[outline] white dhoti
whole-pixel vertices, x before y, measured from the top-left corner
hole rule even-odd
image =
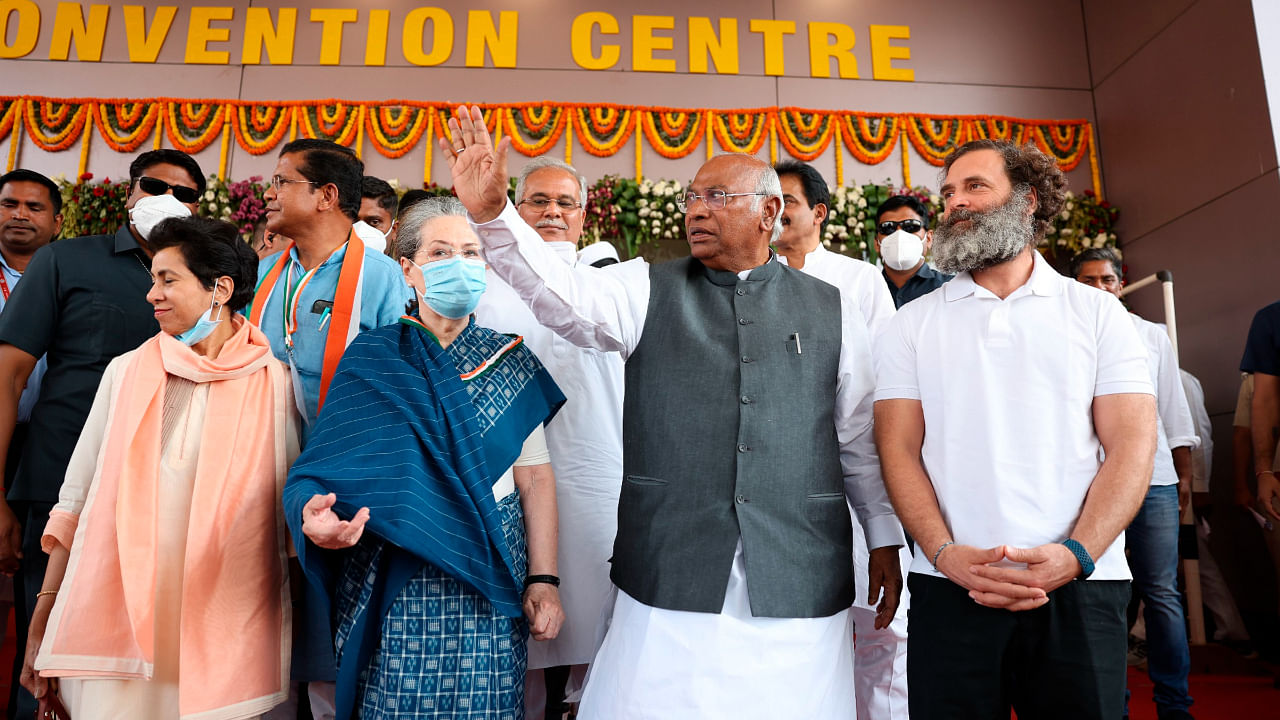
[[[609,631],[591,667],[579,713],[580,720],[726,720],[796,718],[811,720],[850,720],[855,714],[850,613],[846,610],[829,617],[792,619],[758,618],[751,615],[741,544],[738,545],[721,613],[717,614],[665,610],[644,605],[619,590]]]
[[[875,629],[875,608],[867,603],[868,587],[868,551],[862,528],[853,515],[855,602],[851,612],[855,631],[854,666],[858,720],[908,720],[907,650],[908,614],[910,596],[905,583],[912,556],[905,546],[899,549],[899,562],[904,584],[897,612],[889,626],[880,630]]]

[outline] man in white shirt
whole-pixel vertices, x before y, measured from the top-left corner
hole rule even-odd
[[[1058,275],[1034,249],[1063,200],[1066,182],[1055,162],[1034,148],[981,139],[961,146],[945,161],[942,192],[947,210],[935,231],[934,258],[940,271],[960,273],[941,289],[902,307],[877,344],[876,436],[889,495],[918,547],[908,582],[913,598],[908,663],[912,717],[981,718],[1008,716],[1011,705],[1020,718],[1119,718],[1124,702],[1127,603],[1130,577],[1120,537],[1147,492],[1155,449],[1155,404],[1142,343],[1122,307],[1109,296]]]
[[[774,244],[779,262],[833,285],[852,298],[868,321],[873,340],[896,311],[893,299],[875,267],[867,262],[827,250],[820,241],[826,225],[830,207],[830,193],[825,181],[811,165],[789,160],[775,166],[783,191],[782,232]]]
[[[775,166],[783,192],[782,233],[775,244],[780,262],[835,286],[855,304],[866,318],[874,336],[894,314],[893,298],[873,266],[863,261],[826,250],[820,241],[827,221],[830,203],[830,191],[823,177],[810,165],[795,161],[786,161]],[[909,590],[902,591],[899,609],[890,622],[878,618],[878,598],[870,598],[860,586],[851,613],[855,627],[854,668],[859,720],[908,720],[907,651],[907,618],[909,607]],[[858,539],[861,531],[856,515],[852,515],[855,546],[854,561],[856,585],[871,563],[897,562],[904,576],[910,565],[912,557],[906,548],[882,548],[870,553]]]
[[[1130,314],[1148,352],[1150,373],[1157,399],[1157,447],[1149,489],[1141,507],[1125,534],[1135,594],[1143,600],[1148,652],[1148,673],[1154,685],[1153,696],[1160,720],[1185,720],[1192,717],[1188,711],[1193,701],[1187,688],[1190,659],[1181,594],[1177,587],[1179,518],[1191,499],[1193,451],[1200,445],[1170,339],[1163,327]],[[1111,248],[1092,248],[1073,257],[1068,272],[1075,280],[1120,298],[1122,270],[1121,257]]]
[[[526,718],[538,720],[545,715],[558,718],[562,701],[577,701],[598,640],[606,604],[610,598],[609,557],[617,526],[617,506],[622,474],[623,363],[619,354],[578,347],[541,325],[518,295],[490,269],[486,290],[475,313],[478,324],[500,331],[519,334],[552,375],[568,400],[545,430],[555,477],[559,523],[558,566],[564,579],[559,592],[567,620],[555,640],[528,643],[529,658],[526,688]],[[585,178],[564,162],[544,156],[527,163],[516,181],[516,208],[521,218],[538,234],[559,260],[571,267],[578,265],[577,246],[583,230],[587,189]]]
[[[774,263],[768,248],[783,203],[776,173],[750,155],[720,156],[703,166],[683,199],[692,257],[656,266],[635,259],[590,276],[559,261],[506,200],[506,138],[495,153],[478,108],[465,108],[450,122],[452,141],[441,142],[453,170],[454,185],[486,247],[488,262],[525,300],[542,323],[576,344],[623,354],[627,376],[624,416],[624,471],[611,576],[618,588],[612,623],[592,666],[579,715],[582,719],[796,717],[845,720],[854,714],[849,613],[853,592],[847,499],[855,506],[872,549],[904,543],[887,500],[870,436],[870,346],[864,318],[835,288]],[[896,607],[899,576],[890,564],[891,577],[872,577],[869,585]],[[803,302],[815,309],[808,317],[795,308]]]

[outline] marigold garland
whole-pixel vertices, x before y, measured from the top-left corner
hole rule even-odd
[[[836,139],[838,175],[844,176],[841,143],[859,163],[874,165],[888,160],[904,135],[903,172],[910,173],[907,143],[931,165],[940,165],[948,152],[969,139],[989,138],[1034,143],[1057,160],[1065,172],[1076,168],[1088,152],[1095,194],[1101,191],[1092,126],[1085,120],[1040,121],[998,116],[948,116],[811,110],[802,108],[688,109],[599,104],[541,102],[481,106],[490,132],[510,135],[517,152],[530,156],[542,155],[566,140],[565,156],[571,158],[574,139],[591,155],[610,158],[634,140],[636,177],[642,173],[642,136],[654,151],[666,158],[688,157],[705,140],[707,154],[714,152],[713,142],[726,151],[759,153],[768,139],[771,159],[777,159],[779,143],[790,156],[811,161],[827,151]],[[42,151],[65,151],[78,141],[85,151],[84,136],[91,115],[100,135],[117,152],[135,152],[154,131],[154,147],[160,147],[162,131],[173,147],[192,153],[203,151],[222,135],[225,151],[231,139],[254,156],[270,152],[288,137],[324,137],[361,151],[364,137],[385,157],[401,158],[426,137],[423,177],[429,177],[434,150],[429,141],[437,129],[448,138],[447,121],[457,104],[396,100],[374,103],[327,100],[284,102],[235,100],[54,98],[22,96],[0,98],[0,139],[19,136],[23,127]],[[16,161],[17,143],[10,142],[10,165]]]
[[[601,106],[595,107],[581,106],[570,109],[570,119],[573,124],[577,138],[587,152],[598,157],[608,157],[617,153],[630,138],[636,124],[635,115],[632,110],[611,106]]]
[[[224,105],[216,101],[202,102],[178,100],[167,102],[164,114],[164,122],[168,140],[175,148],[191,154],[198,153],[210,146],[220,133],[225,120]]]
[[[291,125],[296,108],[274,104],[242,104],[237,107],[233,117],[236,140],[240,147],[253,155],[262,155],[271,151],[283,138]]]
[[[640,113],[640,122],[644,133],[653,149],[665,158],[672,159],[685,157],[695,150],[702,138],[702,128],[706,116],[703,112],[660,109]]]
[[[915,150],[931,165],[941,166],[948,154],[957,147],[965,142],[965,124],[962,118],[921,115],[921,116],[904,116],[907,136]]]
[[[850,153],[862,164],[874,165],[883,162],[892,154],[900,135],[900,117],[891,115],[873,115],[861,113],[848,113],[840,115],[841,134]]]
[[[1064,173],[1076,168],[1091,144],[1089,140],[1091,128],[1080,125],[1041,125],[1032,128],[1032,136],[1035,144],[1044,152],[1057,160]]]
[[[35,144],[43,150],[50,152],[58,152],[68,149],[79,140],[88,119],[91,102],[66,102],[48,99],[32,99],[28,101],[24,116],[27,133]]]
[[[775,115],[782,146],[794,157],[806,162],[812,161],[823,154],[830,144],[836,122],[831,114],[785,108],[779,110]]]
[[[417,144],[430,124],[431,112],[428,108],[399,105],[382,105],[370,107],[366,115],[365,123],[374,148],[383,155],[393,159],[401,157]]]
[[[966,140],[986,139],[1003,140],[1021,144],[1025,142],[1027,126],[1023,123],[1009,118],[988,117],[970,119],[966,136]]]
[[[344,146],[350,146],[356,138],[359,120],[358,106],[338,101],[336,102],[308,103],[297,110],[300,120],[300,134],[305,138],[317,138],[331,141]]]
[[[132,153],[144,143],[155,127],[160,115],[159,105],[138,101],[121,101],[116,103],[95,103],[93,107],[93,119],[99,133],[111,148],[117,152]]]
[[[551,105],[528,105],[504,109],[499,125],[511,139],[513,148],[522,154],[530,157],[541,155],[557,145],[568,123],[568,114],[563,107]],[[566,143],[566,153],[572,143]]]
[[[769,112],[723,111],[716,111],[712,118],[713,131],[720,147],[726,151],[756,154],[763,147],[769,128],[771,116]]]

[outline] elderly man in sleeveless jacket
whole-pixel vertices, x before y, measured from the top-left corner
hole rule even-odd
[[[495,150],[477,108],[462,108],[441,148],[448,152],[456,192],[467,207],[494,270],[518,292],[542,323],[577,345],[621,353],[626,360],[623,483],[611,577],[619,591],[610,628],[590,673],[579,716],[584,720],[637,718],[854,717],[849,610],[854,594],[847,496],[865,527],[869,548],[901,545],[904,539],[882,483],[871,431],[871,396],[874,380],[865,320],[836,288],[780,265],[769,250],[783,202],[778,177],[767,164],[745,155],[715,157],[704,165],[682,199],[692,257],[652,266],[638,259],[601,271],[558,263],[506,199],[506,139]],[[902,579],[891,565],[870,578],[870,588],[896,606]]]

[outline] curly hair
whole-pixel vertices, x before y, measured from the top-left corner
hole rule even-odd
[[[1030,144],[1020,146],[1010,142],[987,139],[969,141],[957,148],[945,159],[942,174],[944,180],[955,160],[970,152],[981,150],[993,150],[1001,155],[1007,176],[1014,188],[1022,186],[1035,189],[1036,194],[1036,206],[1033,216],[1036,239],[1042,238],[1053,219],[1063,208],[1068,181],[1054,159]]]

